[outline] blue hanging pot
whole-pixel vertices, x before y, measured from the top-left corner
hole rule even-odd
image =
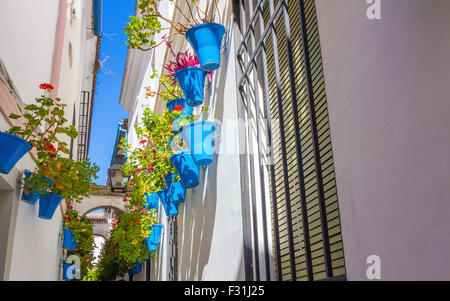
[[[194,162],[191,154],[189,150],[184,150],[174,154],[170,157],[170,161],[177,171],[182,183],[185,188],[193,188],[199,185],[200,177],[199,172],[199,168]]]
[[[157,209],[159,209],[159,197],[157,193],[153,193],[149,194],[146,192],[145,191],[146,201],[144,204],[144,208],[148,210]]]
[[[67,281],[71,281],[74,277],[76,270],[75,266],[71,265],[72,264],[68,264],[63,260],[62,259],[63,269],[63,280]]]
[[[223,25],[215,23],[203,23],[192,27],[187,31],[185,37],[192,47],[198,58],[202,69],[206,71],[212,71],[218,69],[220,66],[220,52],[223,36],[225,32],[225,28]]]
[[[176,182],[173,182],[174,178],[175,180],[176,175],[171,172],[168,173],[168,174],[164,176],[166,186],[169,192],[170,200],[173,202],[177,202],[179,203],[184,202],[185,198],[185,194],[186,190],[184,186],[182,185],[180,181]]]
[[[183,108],[182,113],[181,111],[180,117],[185,117],[192,116],[193,114],[194,107],[193,106],[189,106],[184,98],[177,98],[167,102],[166,106],[169,111],[172,112],[174,108],[178,105],[181,105]]]
[[[32,149],[32,145],[23,139],[14,135],[4,132],[0,132],[0,173],[8,174],[11,170],[17,163],[26,153]]]
[[[153,228],[150,236],[146,239],[147,247],[150,252],[152,251],[156,251],[158,246],[160,242],[160,238],[163,227],[163,225],[153,225]]]
[[[183,139],[189,147],[194,163],[199,166],[207,166],[213,162],[213,146],[214,134],[216,127],[216,123],[211,121],[195,121],[184,126],[181,133]]]
[[[177,181],[179,182],[173,182],[169,189],[170,191],[171,201],[181,203],[185,201],[185,197],[186,189],[182,184],[181,181]]]
[[[128,273],[130,277],[135,275],[141,272],[142,270],[142,264],[137,261],[136,260],[136,264],[135,267],[134,267],[128,271]]]
[[[167,216],[174,216],[178,215],[179,204],[180,203],[171,201],[170,191],[168,189],[164,189],[157,192],[160,198]]]
[[[63,198],[63,197],[57,194],[50,192],[46,192],[40,196],[39,203],[39,217],[45,219],[50,219],[52,218],[55,211],[58,207]]]
[[[72,231],[71,230],[64,227],[63,228],[63,237],[64,235],[63,242],[63,248],[65,248],[69,250],[76,250],[77,242]]]
[[[33,193],[26,193],[25,190],[29,189],[28,188],[26,183],[25,185],[25,189],[23,193],[21,199],[26,202],[30,204],[35,204],[38,200],[42,192],[40,191],[35,190]],[[45,180],[50,187],[51,184],[51,180],[43,176],[41,178],[44,182]],[[29,171],[25,171],[24,173],[26,178],[30,178],[30,177],[32,174],[33,173]]]
[[[175,72],[174,76],[181,88],[184,94],[187,105],[194,107],[202,104],[204,97],[204,87],[205,79],[207,72],[202,70],[200,67],[192,66],[190,67],[182,68]]]
[[[176,176],[176,174],[171,173],[173,172],[168,172],[168,174],[163,176],[165,181],[166,187],[169,189],[172,183]]]

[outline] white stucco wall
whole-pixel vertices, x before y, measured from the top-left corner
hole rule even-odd
[[[25,103],[29,103],[33,102],[35,97],[41,95],[39,84],[50,81],[55,40],[57,19],[59,11],[59,0],[43,0],[39,1],[17,0],[13,1],[7,0],[0,0],[0,22],[2,30],[0,32],[0,56],[4,62],[10,76],[19,92],[22,99]]]
[[[32,158],[28,153],[8,175],[0,175],[0,216],[7,218],[1,220],[0,239],[0,279],[11,280],[60,280],[59,268],[61,253],[59,236],[62,226],[62,211],[58,208],[50,221],[38,218],[39,202],[32,206],[20,200],[22,190],[16,188],[15,180],[24,169],[33,170],[35,166]],[[0,55],[12,80],[24,102],[30,103],[43,92],[37,87],[44,82],[50,82],[55,44],[55,35],[60,4],[59,0],[30,1],[22,0],[14,1],[0,0],[0,27],[5,30],[0,31]],[[59,96],[69,105],[66,110],[66,117],[71,123],[73,106],[78,106],[84,78],[92,76],[92,69],[86,67],[86,61],[92,61],[95,56],[95,38],[86,32],[91,20],[92,1],[77,0],[72,2],[77,14],[70,20],[71,9],[66,11],[66,29],[64,37]],[[4,116],[0,114],[0,130],[4,131],[10,127]],[[70,69],[68,58],[68,44],[70,40],[72,44],[73,61]]]
[[[448,238],[450,226],[450,130],[450,18],[450,2],[446,0],[381,0],[381,20],[369,20],[366,16],[366,11],[369,6],[366,1],[354,0],[331,1],[327,0],[316,0],[333,148],[341,218],[347,278],[351,280],[366,280],[366,258],[373,253],[381,258],[381,280],[450,280],[448,260],[450,245]]]

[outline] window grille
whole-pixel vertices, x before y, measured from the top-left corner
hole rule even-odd
[[[239,102],[238,112],[245,121],[246,129],[241,139],[248,153],[240,158],[244,228],[244,259],[247,280],[320,280],[334,278],[345,279],[345,267],[330,133],[317,19],[314,0],[235,0],[234,4],[239,16],[238,24],[241,35],[236,48]]]

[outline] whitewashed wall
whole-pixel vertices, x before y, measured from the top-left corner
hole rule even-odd
[[[450,280],[448,257],[450,251],[448,236],[450,227],[450,170],[450,85],[450,2],[445,0],[381,0],[380,20],[369,20],[365,14],[369,6],[366,1],[352,0],[339,1],[317,0],[316,4],[321,45],[338,192],[347,278],[351,280],[368,280],[366,273],[369,266],[366,262],[367,256],[376,255],[380,257],[380,275],[382,280]]]
[[[20,200],[22,191],[16,188],[16,180],[24,169],[33,170],[35,166],[32,158],[28,153],[8,175],[0,174],[0,214],[2,218],[0,224],[0,278],[6,280],[60,280],[59,266],[61,255],[60,233],[62,226],[62,214],[60,208],[56,211],[51,221],[38,218],[38,204],[30,205]],[[50,82],[55,44],[57,21],[60,5],[60,0],[29,1],[25,0],[10,1],[0,0],[0,36],[0,55],[21,98],[26,103],[30,103],[43,92],[38,87],[40,83]],[[88,80],[93,77],[91,65],[95,58],[95,46],[96,38],[86,28],[91,26],[92,0],[74,0],[71,9],[66,9],[66,25],[64,37],[59,90],[58,95],[69,105],[66,110],[66,117],[71,123],[74,106],[78,106],[80,99],[81,89],[92,90]],[[7,120],[0,114],[0,130],[5,132],[9,127]],[[72,68],[69,61],[69,41],[72,45]],[[76,13],[71,17],[73,8]]]

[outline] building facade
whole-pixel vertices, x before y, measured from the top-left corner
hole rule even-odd
[[[160,207],[158,220],[165,225],[157,257],[144,272],[153,280],[450,280],[448,230],[450,226],[449,186],[450,178],[450,102],[449,95],[450,69],[449,2],[444,0],[385,0],[372,4],[357,0],[333,1],[325,0],[219,1],[218,14],[226,30],[221,51],[221,67],[215,71],[205,90],[205,104],[210,107],[208,112],[197,112],[203,120],[213,120],[220,123],[215,148],[217,154],[213,163],[201,171],[201,185],[188,191],[178,217],[168,218]],[[147,52],[129,49],[120,101],[129,114],[129,143],[137,147],[136,128],[145,105],[160,113],[166,104],[158,98],[145,98],[145,87],[158,88],[158,83],[150,78],[151,70],[158,70],[171,57],[163,46]],[[183,36],[172,43],[174,50],[185,51],[189,47]],[[168,5],[162,8],[176,19],[182,18]]]
[[[67,120],[73,124],[79,132],[78,138],[67,142],[70,148],[72,160],[80,160],[87,157],[88,152],[92,105],[93,105],[101,31],[101,0],[72,0],[16,1],[0,0],[1,28],[0,41],[0,130],[5,131],[13,125],[8,117],[10,113],[22,113],[25,105],[29,104],[42,94],[38,86],[42,83],[50,83],[55,87],[50,96],[61,98],[67,106],[65,111]],[[8,175],[0,174],[0,280],[61,280],[60,264],[62,253],[60,236],[65,205],[64,200],[51,220],[38,219],[38,204],[31,205],[21,201],[22,189],[18,189],[17,182],[24,170],[34,170],[35,166],[32,154],[28,152]]]

